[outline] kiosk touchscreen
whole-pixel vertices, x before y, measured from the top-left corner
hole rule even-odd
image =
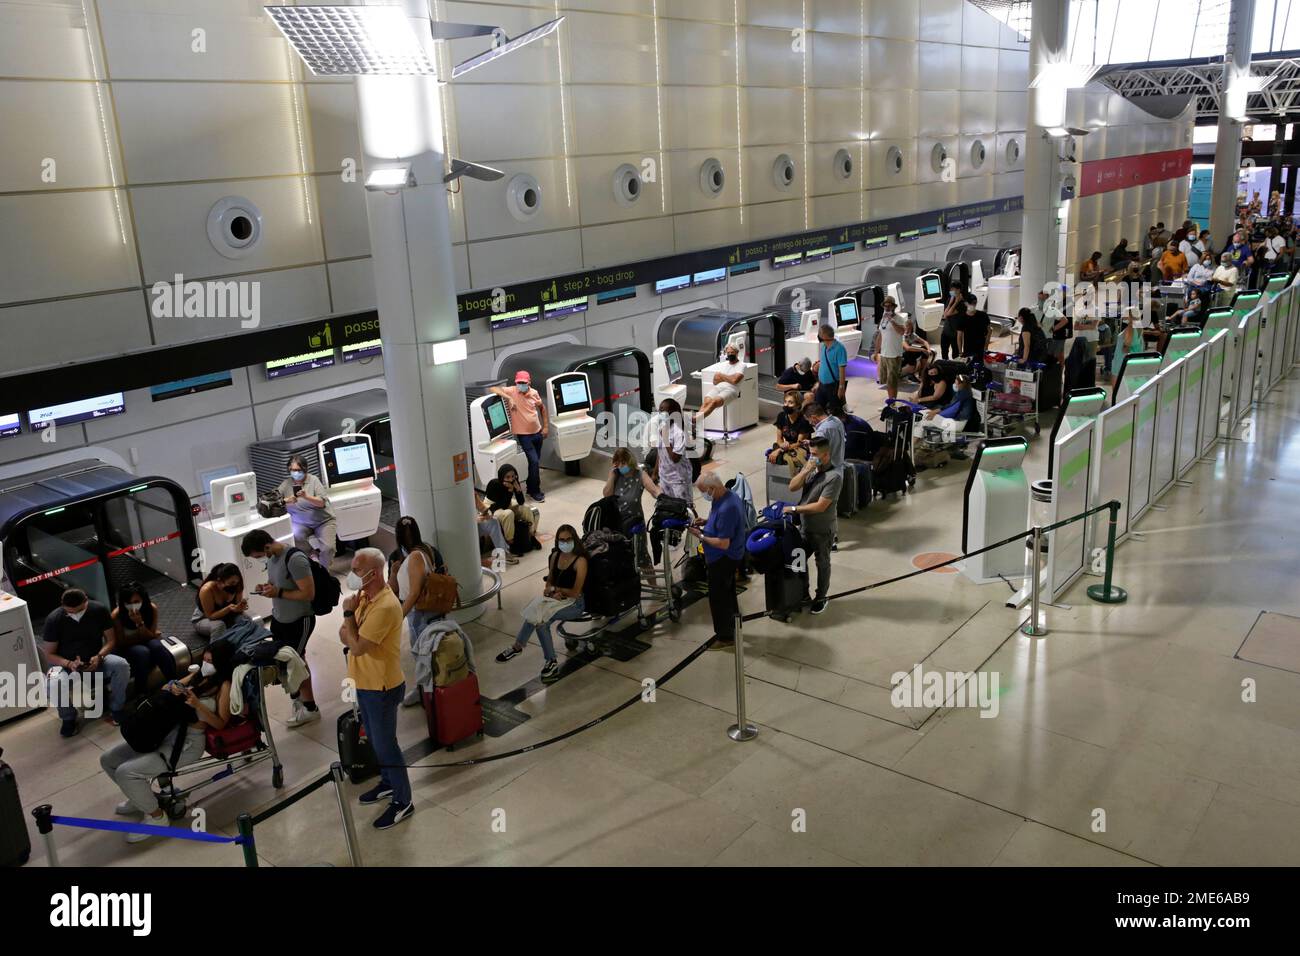
[[[664,399],[673,399],[684,409],[688,386],[682,381],[683,377],[680,358],[676,345],[662,345],[654,351],[652,360],[653,370],[652,375],[655,405],[656,410]]]
[[[836,331],[836,337],[844,345],[850,361],[858,355],[861,349],[862,335],[860,308],[858,298],[852,294],[834,299],[829,305],[831,322]]]
[[[1117,404],[1132,395],[1144,384],[1161,371],[1163,358],[1158,351],[1132,353],[1124,357],[1116,383],[1113,404]]]
[[[985,583],[1023,576],[1025,569],[1025,548],[1021,539],[974,556],[970,553],[1024,530],[1028,521],[1030,488],[1023,466],[1029,442],[1021,435],[989,440],[976,451],[965,489],[962,538],[962,553],[970,556],[960,564],[963,573],[975,583]]]
[[[569,474],[578,474],[578,464],[591,453],[596,431],[596,422],[590,413],[593,407],[588,377],[585,372],[565,372],[548,379],[546,385],[546,396],[549,432],[543,443],[542,463],[549,468],[561,463]]]
[[[241,569],[247,591],[268,580],[262,562],[243,557],[241,546],[243,536],[254,529],[264,529],[278,542],[290,545],[294,542],[291,518],[286,513],[272,518],[262,518],[257,510],[256,474],[249,472],[212,480],[210,488],[209,519],[197,523],[197,533],[204,575],[218,563],[233,563]]]
[[[933,272],[923,274],[916,279],[914,299],[917,304],[913,317],[916,328],[923,332],[931,332],[939,329],[944,311],[944,287],[941,275]]]
[[[494,393],[474,399],[470,406],[471,443],[473,447],[474,466],[480,483],[477,487],[485,487],[486,483],[496,477],[499,467],[505,464],[513,465],[521,476],[527,475],[527,459],[512,433],[507,410],[504,401]]]
[[[330,504],[335,516],[338,539],[349,541],[370,536],[378,530],[382,505],[382,494],[374,482],[376,474],[374,453],[370,435],[358,433],[350,433],[322,440],[317,446]]]

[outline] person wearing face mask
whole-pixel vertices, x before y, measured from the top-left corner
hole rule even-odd
[[[812,614],[821,614],[827,607],[831,573],[831,553],[837,534],[837,505],[840,495],[843,473],[832,465],[830,441],[823,437],[816,437],[811,444],[812,457],[805,466],[790,482],[788,490],[800,494],[799,504],[785,509],[799,516],[801,529],[807,549],[816,560],[817,570],[816,589],[810,608]]]
[[[354,555],[346,586],[354,592],[342,601],[344,620],[338,634],[347,651],[348,675],[354,684],[362,724],[380,766],[380,783],[357,798],[364,805],[376,804],[387,798],[388,806],[372,824],[377,829],[388,829],[410,816],[413,810],[410,782],[397,735],[398,712],[405,693],[405,682],[400,662],[400,639],[403,619],[401,603],[385,583],[383,572],[385,561],[382,552],[374,548],[362,548]]]
[[[883,312],[880,325],[880,368],[883,382],[889,398],[896,398],[901,378],[902,359],[904,350],[903,338],[908,328],[908,320],[897,312],[896,303],[892,296],[886,296],[883,302]],[[964,301],[960,307],[964,310]]]
[[[336,545],[336,522],[327,494],[327,490],[318,477],[309,473],[304,459],[294,454],[288,462],[289,476],[275,489],[283,500],[292,522],[295,545],[305,553],[312,554],[311,537],[315,536],[320,542],[318,562],[328,569],[333,559]]]
[[[99,602],[90,600],[81,589],[69,588],[63,592],[59,606],[47,616],[43,627],[42,648],[48,668],[49,692],[61,719],[60,736],[71,737],[79,731],[77,709],[65,705],[71,701],[71,683],[76,675],[102,674],[108,688],[108,722],[119,723],[125,703],[130,670],[127,660],[115,653],[117,640],[116,627],[108,609]],[[98,699],[102,701],[102,688],[96,688]]]
[[[242,575],[237,565],[223,562],[214,566],[201,584],[196,595],[196,605],[192,620],[197,633],[211,641],[221,636],[226,630],[243,622],[248,608]]]
[[[530,602],[522,612],[524,620],[513,644],[498,654],[495,660],[504,664],[522,652],[533,632],[537,633],[545,657],[539,680],[548,684],[559,679],[560,670],[550,626],[559,622],[577,620],[585,614],[583,592],[588,566],[587,553],[574,527],[565,523],[556,530],[555,547],[550,556],[543,594]]]
[[[401,516],[395,526],[396,550],[390,558],[388,581],[389,587],[398,598],[407,627],[409,645],[414,646],[417,638],[427,625],[438,617],[433,613],[419,610],[416,606],[429,573],[447,574],[441,553],[423,540],[418,524],[412,516]],[[415,706],[421,703],[420,687],[413,686],[410,693],[402,700],[403,706]]]
[[[774,464],[783,463],[787,465],[792,476],[801,469],[808,459],[807,442],[812,437],[813,427],[804,414],[802,393],[797,392],[787,392],[784,397],[784,405],[775,422],[776,440],[767,455],[768,462]]]
[[[668,398],[660,402],[658,419],[654,426],[654,435],[657,451],[656,460],[659,486],[662,494],[683,499],[690,505],[693,501],[692,484],[693,477],[683,410],[676,400]]]
[[[696,420],[702,420],[724,405],[729,403],[739,396],[739,386],[744,377],[739,361],[739,349],[734,345],[729,343],[724,349],[722,358],[734,372],[718,371],[713,374],[712,385],[704,395],[699,409],[695,414]]]
[[[207,728],[223,730],[231,718],[230,697],[234,649],[222,642],[205,650],[200,667],[180,679],[169,681],[166,691],[185,700],[184,720],[163,739],[155,751],[140,754],[124,741],[104,752],[100,758],[101,767],[127,798],[115,807],[115,814],[142,819],[147,824],[165,826],[170,824],[151,786],[151,781],[163,772],[193,763],[201,758],[205,748]],[[133,844],[149,839],[153,835],[145,833],[126,833],[125,842]],[[177,753],[174,766],[170,763],[173,752]],[[178,733],[183,739],[176,751]]]
[[[819,357],[816,367],[818,383],[814,398],[819,403],[832,410],[839,411],[844,408],[847,390],[847,370],[848,358],[846,346],[836,338],[834,327],[827,323],[823,323],[818,327]]]
[[[524,492],[517,471],[513,465],[503,464],[498,469],[497,477],[489,481],[485,489],[485,496],[491,507],[491,514],[499,522],[503,535],[515,554],[521,555],[542,547],[536,538],[532,510],[524,504]]]
[[[713,648],[734,647],[735,617],[738,612],[736,593],[736,571],[744,557],[746,533],[746,515],[740,498],[728,489],[715,471],[701,473],[695,487],[712,503],[707,520],[697,519],[687,530],[703,544],[707,569],[708,595],[713,631]]]
[[[1160,259],[1159,268],[1165,280],[1170,281],[1180,277],[1186,273],[1188,266],[1186,257],[1173,242],[1169,242]]]
[[[638,467],[635,458],[627,447],[620,447],[612,455],[612,465],[603,489],[603,496],[615,498],[623,532],[631,537],[631,529],[646,524],[642,500],[644,492],[648,492],[654,497],[658,497],[660,489],[648,472]],[[639,533],[635,538],[637,545],[639,563],[645,565],[649,563],[649,555],[646,549],[645,535]]]
[[[538,503],[544,501],[545,497],[540,487],[540,455],[543,442],[549,431],[545,404],[542,398],[532,387],[530,373],[524,369],[516,372],[514,389],[494,385],[492,392],[500,396],[507,405],[513,434],[518,441],[528,461],[527,492],[530,498]]]
[[[301,549],[289,547],[277,541],[264,529],[253,529],[241,539],[241,551],[245,557],[265,561],[267,583],[257,586],[256,593],[271,600],[272,610],[269,629],[278,647],[291,646],[303,661],[309,664],[305,648],[315,626],[312,603],[316,593],[310,561]],[[315,702],[312,681],[308,678],[291,697],[294,701],[292,714],[286,722],[288,727],[295,728],[319,719],[320,713]]]
[[[176,677],[176,660],[161,642],[162,634],[158,626],[158,608],[150,599],[147,591],[141,583],[132,581],[119,589],[117,605],[111,613],[116,633],[116,650],[129,664],[136,694],[144,692],[155,665],[168,680]]]

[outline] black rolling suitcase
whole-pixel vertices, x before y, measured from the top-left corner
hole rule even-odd
[[[786,620],[800,609],[807,591],[807,556],[803,557],[801,565],[795,552],[804,550],[802,534],[791,518],[780,515],[773,506],[761,510],[759,522],[747,541],[747,552],[754,567],[764,575],[764,590],[766,610],[778,620]]]
[[[869,506],[874,496],[872,470],[870,462],[846,459],[842,479],[841,489],[836,511],[840,516],[849,517]]]
[[[358,711],[355,707],[340,714],[337,727],[338,752],[343,769],[353,784],[360,783],[379,773],[378,762],[372,745],[364,733]]]
[[[30,837],[26,824],[15,776],[9,765],[0,760],[0,867],[21,866],[29,860],[31,849]],[[0,758],[4,754],[0,748]]]
[[[916,472],[913,457],[913,429],[914,413],[911,408],[902,405],[883,409],[882,418],[886,423],[886,441],[871,463],[872,479],[874,494],[882,497],[889,494],[905,494],[914,483]]]

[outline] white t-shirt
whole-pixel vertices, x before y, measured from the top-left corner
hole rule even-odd
[[[1276,260],[1281,251],[1286,245],[1285,240],[1279,235],[1265,240],[1265,260],[1271,262]]]
[[[893,316],[893,322],[888,315],[883,317],[880,325],[881,335],[881,354],[883,358],[899,358],[904,354],[903,337],[906,321],[896,312]]]
[[[1238,278],[1238,269],[1234,266],[1225,266],[1221,264],[1215,269],[1213,276],[1213,280],[1220,285],[1225,285],[1236,286]]]
[[[1186,239],[1179,244],[1179,250],[1185,257],[1190,264],[1199,261],[1200,255],[1193,243]]]

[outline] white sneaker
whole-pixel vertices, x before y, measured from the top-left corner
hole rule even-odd
[[[138,809],[132,801],[128,799],[123,801],[116,805],[115,812],[117,815],[128,816],[141,816],[142,812]]]
[[[125,834],[125,842],[129,844],[136,844],[151,839],[155,835],[148,833],[139,833],[134,832]],[[159,817],[145,816],[142,822],[152,825],[159,826],[171,826],[171,820],[164,814]]]
[[[407,693],[402,702],[402,707],[412,707],[422,705],[422,695],[420,687],[417,684],[411,691]]]
[[[309,710],[299,701],[295,701],[292,715],[287,722],[288,728],[296,728],[320,719],[320,713],[319,708],[313,710]]]

